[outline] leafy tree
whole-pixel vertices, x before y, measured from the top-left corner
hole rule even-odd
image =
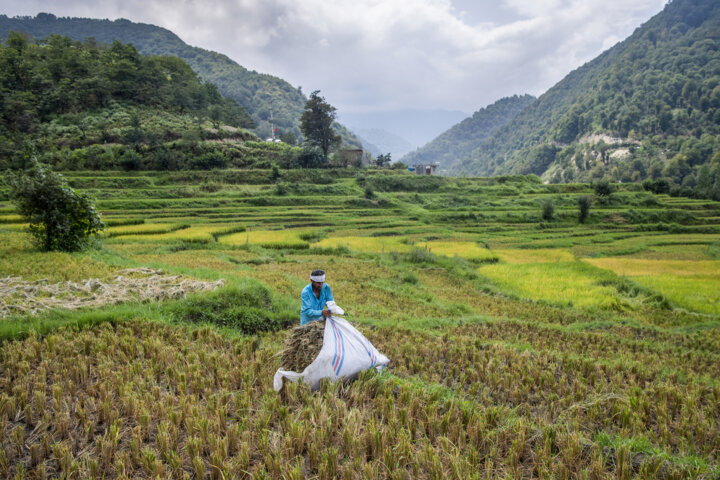
[[[391,165],[391,169],[398,170],[405,170],[408,166],[408,165],[400,161],[397,161]]]
[[[598,197],[607,197],[615,191],[615,186],[607,180],[603,179],[598,181],[593,184],[593,188],[595,193]]]
[[[579,197],[578,200],[579,216],[578,218],[580,223],[585,223],[586,220],[589,214],[590,209],[592,202],[592,197],[585,195]]]
[[[142,159],[140,155],[134,150],[125,150],[119,158],[119,164],[123,170],[128,171],[134,171],[142,169]]]
[[[327,103],[324,98],[319,95],[319,90],[315,90],[311,95],[305,106],[305,109],[301,117],[301,129],[307,143],[320,149],[324,158],[328,159],[328,153],[331,148],[340,144],[341,138],[332,128],[332,124],[336,117],[336,108]]]
[[[298,157],[297,162],[300,167],[305,168],[317,168],[327,166],[328,162],[327,158],[323,156],[323,152],[317,147],[311,147],[305,146],[302,150]]]
[[[664,178],[660,178],[653,180],[647,179],[641,183],[643,187],[646,191],[651,191],[656,194],[665,194],[669,193],[670,189],[670,183],[668,179]]]
[[[295,135],[292,130],[287,130],[283,132],[282,132],[279,137],[281,141],[289,145],[296,145],[297,141],[297,139]]]
[[[375,164],[379,167],[385,167],[390,165],[391,161],[391,155],[392,154],[389,153],[385,154],[379,154],[375,160]]]
[[[125,135],[125,139],[127,143],[135,144],[139,144],[143,141],[145,136],[140,118],[137,112],[133,112],[130,117],[130,125]]]
[[[223,113],[221,107],[217,105],[213,105],[208,108],[208,117],[211,121],[215,129],[219,129],[222,119]]]
[[[29,229],[37,244],[42,250],[77,251],[87,246],[94,235],[106,228],[98,214],[90,197],[86,194],[79,194],[67,185],[62,176],[52,171],[53,170],[34,161],[32,166],[24,172],[10,173],[8,177],[11,198],[20,213],[30,224]]]

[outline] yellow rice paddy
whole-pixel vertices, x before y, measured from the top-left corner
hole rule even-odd
[[[215,235],[221,235],[239,226],[231,224],[207,224],[205,225],[194,225],[187,228],[177,230],[167,233],[143,235],[142,238],[150,240],[182,240],[194,242],[208,242],[213,241]]]
[[[478,271],[482,275],[488,278],[504,292],[521,298],[545,302],[563,306],[613,308],[619,304],[617,292],[613,287],[599,285],[597,276],[592,269],[578,262],[560,262],[556,263],[498,264],[480,267]]]
[[[146,235],[168,233],[179,229],[182,225],[171,223],[142,223],[144,224],[132,225],[126,225],[114,227],[110,227],[107,229],[105,234],[112,237],[118,236],[141,235]]]
[[[544,263],[567,262],[572,262],[576,259],[573,254],[567,250],[561,249],[502,249],[493,251],[502,262],[512,264]]]
[[[583,259],[583,261],[600,268],[608,269],[620,275],[627,276],[658,275],[691,276],[704,275],[711,276],[715,275],[720,277],[720,261],[705,260],[701,261],[675,260],[662,260],[614,257],[609,257],[605,258],[591,258]]]
[[[630,278],[637,283],[661,294],[677,306],[691,310],[711,314],[720,314],[720,261],[662,260],[627,258],[609,258],[585,259],[584,261],[600,268],[611,270],[616,273]]]
[[[660,293],[676,306],[693,311],[709,314],[720,315],[720,273],[710,276],[699,275],[695,276],[665,275],[667,274],[644,275],[632,277],[632,280],[641,285]]]
[[[23,222],[23,217],[19,215],[16,215],[12,214],[10,215],[0,215],[0,224],[15,223],[19,223]]]
[[[410,244],[403,243],[401,237],[373,237],[351,236],[333,237],[324,239],[314,244],[313,247],[327,248],[346,247],[353,251],[373,253],[408,252],[413,248]]]
[[[495,253],[486,248],[482,247],[475,242],[465,241],[435,240],[416,244],[419,248],[423,248],[427,247],[432,253],[451,257],[456,255],[460,258],[482,260],[493,260],[497,258]]]
[[[306,230],[284,229],[286,230],[263,230],[240,232],[220,237],[218,242],[229,245],[243,245],[247,244],[254,245],[267,245],[304,246],[308,243],[300,237],[310,232]]]

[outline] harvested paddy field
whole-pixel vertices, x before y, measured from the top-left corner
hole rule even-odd
[[[0,321],[0,475],[4,478],[375,478],[379,479],[512,478],[716,478],[720,477],[720,229],[720,203],[654,195],[633,184],[621,185],[611,196],[597,197],[589,185],[542,185],[534,177],[470,178],[427,178],[399,172],[345,169],[329,172],[282,171],[294,181],[279,189],[263,174],[257,184],[232,184],[242,172],[212,171],[215,189],[205,193],[189,173],[176,188],[169,173],[94,175],[94,171],[64,173],[77,187],[91,190],[109,227],[97,248],[75,254],[41,253],[32,246],[10,202],[0,200],[0,277],[16,287],[11,297],[28,305],[51,299],[79,303],[74,311],[52,302],[52,310],[10,311]],[[299,320],[300,292],[313,269],[324,268],[336,300],[348,317],[392,363],[383,373],[367,372],[350,384],[325,384],[316,392],[290,382],[279,396],[272,388],[272,376],[284,361],[307,362],[307,358],[282,359],[284,348]],[[94,294],[89,278],[108,290],[117,277],[144,279],[126,269],[163,269],[163,276],[213,290],[173,295],[172,282],[157,296],[129,295],[108,303],[81,305]],[[577,197],[594,196],[587,222],[578,223]],[[550,199],[556,207],[552,220],[541,220],[542,204]],[[43,287],[67,285],[67,291],[43,291]],[[329,185],[313,183],[322,174]]]

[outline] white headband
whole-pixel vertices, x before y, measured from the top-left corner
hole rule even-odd
[[[318,276],[310,276],[311,281],[319,282],[324,283],[325,281],[325,274]]]

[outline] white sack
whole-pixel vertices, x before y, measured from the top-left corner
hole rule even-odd
[[[326,305],[329,311],[334,315],[342,315],[345,313],[343,309],[338,306],[334,301],[328,301],[327,300]]]
[[[277,393],[281,390],[284,380],[297,381],[301,379],[313,389],[317,388],[321,379],[328,378],[334,381],[343,378],[353,378],[361,372],[370,368],[382,369],[389,363],[389,359],[378,351],[362,334],[343,318],[337,317],[329,317],[326,321],[322,348],[315,360],[301,373],[278,369],[274,377],[274,388]]]

